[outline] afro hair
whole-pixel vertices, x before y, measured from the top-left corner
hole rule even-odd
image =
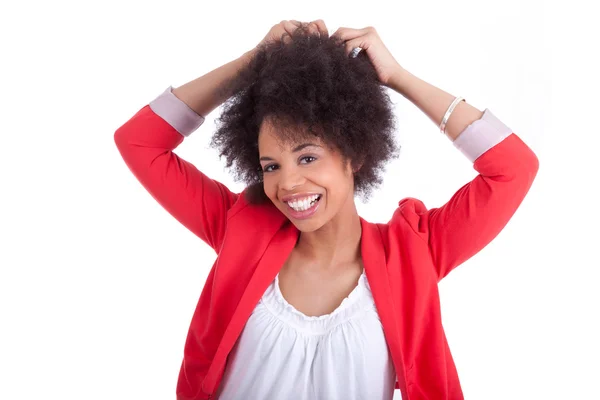
[[[276,126],[279,139],[295,143],[301,138],[316,136],[329,147],[338,150],[344,160],[350,160],[353,168],[355,193],[367,200],[373,188],[381,184],[381,174],[385,165],[389,160],[398,156],[399,148],[394,141],[395,123],[392,103],[365,51],[361,51],[354,58],[347,55],[342,40],[336,37],[322,37],[308,33],[306,28],[300,27],[291,34],[289,42],[275,41],[260,45],[248,63],[232,78],[218,88],[219,96],[226,98],[221,115],[216,119],[217,129],[211,140],[211,146],[219,150],[219,157],[226,157],[226,168],[231,168],[235,179],[247,183],[246,198],[251,203],[257,204],[268,200],[263,189],[263,173],[259,160],[258,137],[262,121],[267,119]]]

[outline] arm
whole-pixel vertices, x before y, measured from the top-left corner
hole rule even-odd
[[[403,199],[399,205],[400,213],[419,234],[427,241],[438,279],[442,279],[453,269],[473,256],[493,240],[506,225],[521,203],[531,186],[539,168],[539,162],[534,152],[509,128],[487,109],[483,113],[465,102],[460,102],[448,120],[446,133],[456,147],[473,163],[473,168],[480,174],[459,189],[445,205],[427,210],[421,201],[411,198]],[[404,70],[398,74],[393,87],[416,105],[438,125],[454,97],[447,93],[417,78]]]
[[[237,59],[214,70],[176,89],[169,87],[160,95],[142,108],[130,119],[115,131],[114,138],[116,145],[124,161],[134,175],[155,200],[160,204],[175,218],[214,249],[218,251],[225,232],[227,212],[238,199],[239,194],[233,193],[222,184],[206,176],[192,164],[175,154],[173,150],[205,121],[204,117],[226,99],[215,95],[215,88],[234,74],[251,55],[250,51]]]
[[[450,94],[428,83],[417,77],[405,69],[400,67],[390,82],[390,87],[402,95],[409,100],[423,112],[438,126],[439,126],[446,111],[456,96]],[[483,116],[483,112],[464,101],[458,103],[447,122],[446,127],[446,134],[450,140],[454,141],[466,127]]]

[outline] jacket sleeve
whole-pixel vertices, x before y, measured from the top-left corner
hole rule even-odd
[[[208,177],[192,164],[175,154],[173,150],[204,122],[204,117],[198,114],[172,93],[171,85],[163,93],[143,107],[115,132],[114,139],[117,147],[124,161],[136,178],[158,203],[183,225],[218,252],[225,233],[227,212],[240,196],[230,191],[226,186]]]
[[[399,210],[415,232],[419,233],[427,243],[434,266],[438,281],[444,277],[452,270],[479,252],[499,234],[514,214],[528,192],[538,171],[539,161],[534,152],[507,126],[486,109],[482,117],[471,124],[462,132],[453,143],[473,164],[473,168],[479,173],[474,179],[463,186],[442,207],[427,209],[421,200],[407,197],[399,202]]]

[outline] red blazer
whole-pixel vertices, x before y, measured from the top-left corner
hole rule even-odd
[[[529,147],[486,109],[481,122],[474,123],[460,135],[472,142],[455,143],[468,157],[475,158],[473,167],[479,174],[461,188],[442,207],[427,209],[419,199],[403,198],[387,223],[371,223],[361,218],[362,233],[361,247],[364,266],[398,378],[396,387],[400,389],[403,400],[463,399],[458,376],[442,326],[437,283],[453,269],[473,256],[494,239],[504,227],[522,202],[538,171],[538,159]],[[176,391],[178,400],[210,399],[215,395],[226,365],[227,357],[255,306],[293,249],[300,231],[272,204],[250,205],[242,193],[234,193],[222,184],[210,178],[172,151],[205,120],[171,95],[170,87],[161,96],[141,109],[115,132],[114,139],[125,162],[137,179],[168,212],[217,252],[218,256],[211,269],[191,321]],[[469,135],[487,140],[488,149],[468,139]]]

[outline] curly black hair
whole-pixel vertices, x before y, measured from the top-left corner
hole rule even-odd
[[[263,172],[259,161],[258,136],[262,121],[267,119],[276,126],[279,140],[297,143],[300,138],[316,136],[329,147],[338,150],[345,161],[350,160],[353,168],[360,168],[354,174],[355,193],[362,195],[363,200],[367,200],[373,188],[381,183],[380,175],[387,161],[398,156],[399,148],[394,141],[395,123],[391,101],[385,87],[379,81],[375,70],[364,50],[354,58],[347,55],[342,40],[336,37],[323,37],[309,33],[307,28],[300,27],[291,34],[288,44],[281,41],[262,44],[247,64],[237,74],[218,89],[220,98],[227,98],[221,115],[216,120],[218,127],[211,140],[211,147],[218,148],[220,157],[225,157],[227,168],[233,167],[234,179],[247,183],[246,198],[251,203],[261,203],[267,200],[263,187]]]

